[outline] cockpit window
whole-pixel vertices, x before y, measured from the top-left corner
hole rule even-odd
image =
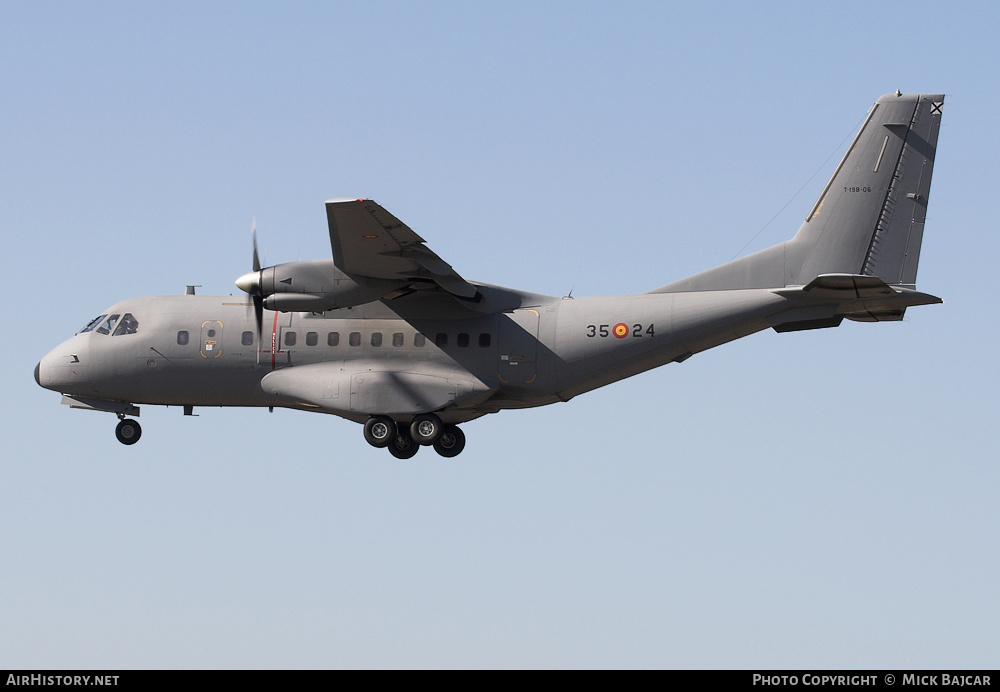
[[[117,336],[125,334],[135,334],[138,330],[138,322],[131,313],[125,313],[114,332],[112,336]]]
[[[90,332],[98,326],[107,315],[108,314],[102,314],[89,322],[85,327],[81,329],[78,333],[83,333]]]
[[[121,314],[111,314],[103,324],[96,329],[97,332],[103,334],[110,334],[114,328]]]

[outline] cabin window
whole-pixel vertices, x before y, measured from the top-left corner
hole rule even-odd
[[[177,332],[177,345],[187,345],[189,342],[189,332],[185,330]]]
[[[138,322],[131,313],[125,313],[114,332],[113,336],[138,333]]]
[[[392,347],[402,347],[404,344],[404,333],[394,333],[392,337]]]
[[[328,346],[339,346],[339,332],[328,332],[327,342]]]
[[[349,342],[350,346],[355,347],[360,346],[361,340],[361,336],[360,332],[351,332],[349,336]]]
[[[373,332],[371,335],[371,341],[370,339],[371,346],[376,347],[381,347],[383,340],[383,336],[381,332]]]
[[[437,333],[435,339],[435,345],[442,348],[447,346],[448,342],[448,337],[447,333]]]
[[[478,343],[481,348],[485,348],[490,347],[491,343],[491,333],[480,333]]]
[[[253,344],[253,332],[249,331],[243,331],[241,337],[241,343],[246,346]]]
[[[465,348],[469,346],[470,338],[468,333],[459,333],[457,337],[457,345],[461,348]]]
[[[426,343],[426,337],[421,333],[415,333],[413,343],[414,347],[424,347]]]
[[[284,346],[296,346],[297,337],[296,332],[292,331],[286,331],[284,334]]]
[[[308,332],[306,336],[306,346],[316,346],[318,343],[318,332]]]

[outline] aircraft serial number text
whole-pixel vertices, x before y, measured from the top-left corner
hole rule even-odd
[[[848,193],[871,192],[873,188],[869,186],[861,187],[854,187],[844,186],[844,192]]]
[[[604,324],[598,325],[591,324],[586,326],[586,330],[585,335],[589,338],[599,337],[602,338],[613,336],[619,339],[624,339],[630,335],[634,338],[640,338],[644,336],[652,337],[655,336],[655,330],[653,322],[646,326],[639,324],[634,324],[630,327],[624,323],[619,323],[615,325]]]

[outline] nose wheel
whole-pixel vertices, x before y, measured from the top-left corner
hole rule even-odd
[[[131,419],[123,418],[118,424],[115,431],[116,436],[119,442],[125,445],[133,445],[140,439],[142,431],[140,424],[136,421]]]

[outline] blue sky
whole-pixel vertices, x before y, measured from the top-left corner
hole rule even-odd
[[[997,8],[990,3],[697,3],[302,3],[291,6],[254,3],[5,3],[0,6],[0,206],[14,332],[4,339],[3,458],[0,476],[0,668],[255,667],[997,667],[1000,517],[996,452],[996,309],[982,286],[996,271],[995,197]],[[947,93],[918,284],[946,304],[909,310],[905,322],[788,334],[763,333],[554,406],[491,416],[467,425],[468,447],[454,462],[426,453],[404,463],[368,448],[357,425],[336,418],[286,411],[206,409],[187,419],[175,408],[142,407],[143,440],[132,449],[115,442],[113,416],[69,410],[30,377],[36,361],[104,308],[124,297],[182,293],[186,283],[227,295],[250,265],[249,225],[254,217],[267,263],[328,256],[324,199],[371,196],[409,224],[465,277],[555,295],[629,294],[650,289],[728,260],[759,232],[747,253],[787,239],[796,231],[874,99],[894,89]]]

